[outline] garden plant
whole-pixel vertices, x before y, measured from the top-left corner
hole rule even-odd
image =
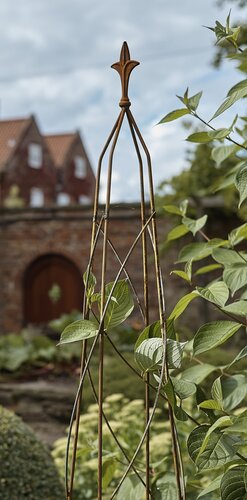
[[[247,421],[246,397],[247,393],[247,370],[242,368],[247,352],[246,345],[226,364],[205,362],[207,355],[222,346],[227,347],[233,336],[245,339],[247,322],[247,253],[244,246],[247,236],[247,223],[242,221],[224,238],[207,236],[207,214],[197,219],[191,217],[189,202],[185,200],[178,205],[166,205],[163,210],[177,218],[177,223],[167,237],[170,242],[191,234],[197,239],[181,248],[174,273],[189,286],[189,290],[177,303],[170,314],[165,317],[165,329],[160,320],[146,326],[140,333],[134,348],[135,365],[127,364],[151,391],[153,404],[150,414],[151,433],[150,448],[149,489],[145,494],[145,450],[142,446],[148,431],[140,415],[140,402],[130,402],[122,396],[106,399],[102,407],[105,420],[103,438],[103,498],[117,498],[121,500],[150,498],[162,500],[167,499],[241,500],[247,498],[247,447],[246,443]],[[204,126],[187,137],[188,142],[203,144],[212,143],[212,157],[218,166],[230,157],[234,158],[234,165],[217,184],[217,192],[234,185],[239,197],[239,209],[245,208],[247,196],[247,118],[236,116],[232,123],[223,128],[213,127],[214,120],[241,99],[247,98],[247,79],[243,79],[231,88],[226,97],[209,121],[200,115],[198,109],[202,92],[191,96],[188,89],[178,98],[183,106],[167,114],[159,123],[163,124],[188,115],[198,120]],[[61,335],[60,344],[83,341],[94,342],[99,334],[99,312],[104,304],[104,337],[111,343],[111,331],[129,317],[133,310],[135,297],[127,277],[107,284],[103,292],[99,290],[90,264],[84,276],[88,314],[87,319],[78,320],[65,328]],[[99,402],[91,379],[92,390],[95,396],[95,406],[90,408],[88,414],[80,417],[81,425],[79,432],[75,476],[75,499],[97,498],[97,426],[95,419]],[[220,318],[202,325],[186,340],[177,322],[191,302],[207,301]],[[235,49],[230,58],[238,63],[240,71],[247,73],[247,52],[237,44],[241,27],[231,27],[229,15],[224,26],[217,21],[213,30],[219,44],[228,43]],[[66,453],[64,439],[56,444],[54,455],[60,469]],[[77,433],[76,427],[70,429],[69,439]],[[203,275],[206,285],[200,287],[198,281]],[[124,357],[115,346],[116,354],[125,362]],[[87,363],[89,380],[91,374]]]
[[[37,438],[32,430],[18,417],[12,412],[0,406],[0,456],[1,460],[0,475],[0,500],[61,500],[63,493],[63,486],[51,456],[48,450]]]

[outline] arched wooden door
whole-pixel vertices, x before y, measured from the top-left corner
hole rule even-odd
[[[57,318],[64,313],[70,313],[73,309],[82,310],[83,286],[83,282],[81,274],[73,262],[63,256],[54,254],[50,254],[41,257],[34,261],[27,269],[24,282],[24,314],[25,324],[30,323],[38,324],[47,322],[52,319]]]

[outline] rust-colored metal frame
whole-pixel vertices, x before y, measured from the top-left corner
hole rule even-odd
[[[166,399],[161,392],[162,383],[166,382],[169,376],[166,358],[166,331],[165,302],[162,277],[159,260],[152,169],[150,154],[139,129],[130,110],[131,103],[128,96],[129,78],[132,70],[140,63],[131,59],[127,43],[123,42],[119,61],[111,66],[120,74],[122,90],[122,96],[119,103],[121,110],[99,158],[95,192],[90,255],[87,270],[87,277],[85,285],[85,291],[87,288],[89,275],[93,267],[95,252],[100,237],[103,238],[101,274],[101,306],[98,332],[88,352],[87,341],[83,342],[81,362],[80,378],[77,392],[71,416],[66,457],[66,500],[72,500],[80,417],[83,383],[87,373],[95,399],[98,405],[98,500],[102,500],[102,457],[103,441],[102,426],[104,418],[108,428],[125,458],[128,465],[121,479],[111,495],[110,500],[115,498],[124,480],[131,469],[138,477],[145,487],[146,495],[146,500],[152,498],[150,478],[150,427],[156,410],[159,397]],[[118,355],[138,377],[142,378],[139,372],[130,366],[104,329],[104,320],[106,311],[119,278],[124,273],[136,299],[145,326],[149,325],[149,288],[147,240],[150,239],[154,257],[154,268],[156,279],[158,310],[158,315],[161,327],[164,353],[160,379],[152,408],[150,410],[150,386],[154,389],[147,374],[143,380],[145,388],[145,429],[133,456],[129,457],[111,427],[103,408],[104,350],[105,338],[109,341]],[[137,157],[139,168],[140,190],[140,214],[141,228],[124,259],[121,259],[109,236],[110,212],[112,179],[113,161],[114,154],[120,131],[126,116]],[[143,277],[143,304],[140,300],[125,266],[139,241],[142,245]],[[167,400],[173,447],[173,455],[174,467],[177,481],[178,499],[185,499],[185,492],[182,469],[182,462],[172,408]],[[109,249],[113,252],[120,266],[116,276],[109,297],[105,298],[105,289],[108,253]],[[99,192],[103,159],[110,145],[107,175],[107,185],[105,205],[103,216],[99,214]],[[97,391],[94,385],[90,370],[90,362],[97,343],[99,347],[99,376]],[[135,460],[145,441],[146,471],[145,481],[135,467]],[[145,155],[149,192],[149,201],[145,201],[145,183],[144,168],[141,151]],[[85,292],[83,307],[83,317],[88,319],[89,313],[87,300]],[[69,465],[70,445],[72,446],[72,457]],[[72,427],[74,428],[72,445]]]

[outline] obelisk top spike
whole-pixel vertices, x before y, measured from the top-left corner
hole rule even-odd
[[[136,66],[140,64],[138,61],[132,60],[130,58],[130,54],[127,42],[125,41],[122,46],[120,56],[120,60],[112,65],[111,67],[119,73],[121,81],[122,89],[122,95],[121,99],[119,103],[120,107],[130,107],[131,103],[128,96],[128,90],[129,78],[132,71]]]

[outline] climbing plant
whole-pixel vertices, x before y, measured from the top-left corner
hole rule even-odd
[[[247,422],[246,396],[247,392],[247,369],[239,369],[240,364],[247,356],[247,346],[243,347],[228,363],[218,365],[205,362],[205,356],[220,346],[226,346],[233,336],[245,337],[247,322],[247,254],[245,243],[247,236],[247,223],[242,223],[232,230],[225,238],[209,237],[207,233],[207,214],[195,219],[188,216],[188,201],[184,200],[180,205],[165,205],[164,210],[177,218],[177,223],[167,236],[170,241],[190,235],[201,239],[185,245],[180,252],[173,273],[188,285],[189,291],[176,304],[169,316],[165,318],[166,328],[165,346],[160,319],[144,328],[136,342],[134,352],[135,366],[128,365],[146,385],[157,391],[154,401],[153,416],[159,400],[170,416],[174,469],[174,474],[170,459],[171,449],[164,442],[163,463],[152,463],[149,497],[156,499],[199,498],[205,499],[239,500],[247,498],[247,448],[246,444]],[[218,184],[218,191],[233,184],[238,192],[240,208],[246,205],[247,193],[247,137],[245,125],[247,119],[236,116],[232,122],[223,128],[213,127],[212,122],[240,99],[247,97],[247,78],[232,87],[224,100],[208,122],[197,112],[203,92],[191,96],[188,89],[178,98],[184,106],[167,114],[159,123],[163,124],[188,115],[203,123],[203,129],[188,136],[187,141],[201,144],[212,143],[212,158],[218,165],[233,154],[237,162]],[[104,450],[106,465],[103,469],[103,484],[114,489],[113,493],[107,493],[105,498],[134,499],[143,499],[143,465],[139,453],[148,429],[140,436],[139,444],[133,453],[130,442],[121,439],[120,447],[122,458],[115,455],[111,448]],[[92,339],[96,343],[100,329],[99,313],[102,309],[102,294],[97,291],[96,279],[89,265],[84,277],[87,303],[89,314],[87,319],[79,320],[66,327],[61,335],[60,344]],[[104,335],[111,343],[111,330],[126,320],[134,309],[133,293],[127,278],[106,284],[104,292]],[[217,311],[219,319],[201,325],[186,342],[178,329],[178,320],[192,302],[206,301]],[[215,33],[218,43],[225,40],[236,49],[232,59],[237,61],[243,71],[247,72],[247,52],[237,44],[241,27],[231,28],[229,15],[224,26],[216,20],[216,26],[210,29]],[[119,461],[123,462],[129,472],[135,474],[133,483],[127,472],[119,486],[115,488],[114,471],[119,471]],[[116,435],[103,414],[115,442],[119,446]],[[198,285],[198,277],[203,276],[207,284],[203,287]],[[123,362],[124,358],[115,347]]]

